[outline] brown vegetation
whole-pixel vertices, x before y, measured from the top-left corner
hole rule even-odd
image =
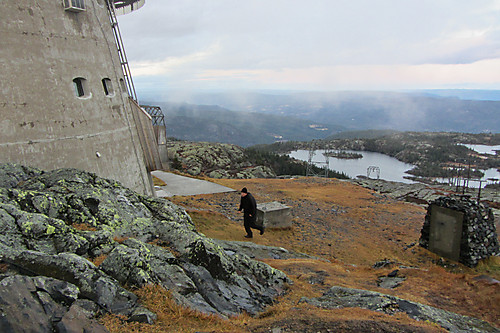
[[[164,181],[157,177],[153,175],[152,174],[153,185],[156,186],[165,186],[167,185]]]
[[[78,230],[85,231],[95,231],[98,229],[88,224],[84,223],[73,223],[71,226],[76,229]]]
[[[113,240],[118,243],[120,244],[124,242],[126,240],[130,238],[128,237],[122,237],[117,236],[113,237]]]
[[[92,263],[96,266],[100,266],[108,256],[109,255],[103,254],[102,255],[95,257],[92,261]]]
[[[8,271],[9,265],[4,263],[0,263],[0,273],[4,273]]]
[[[174,304],[167,291],[153,285],[137,291],[142,302],[159,316],[156,325],[130,324],[117,317],[107,316],[104,321],[111,332],[190,332],[198,330],[214,332],[268,332],[279,326],[283,332],[351,331],[366,332],[438,332],[445,331],[431,323],[416,322],[405,315],[391,316],[361,309],[322,310],[300,302],[300,298],[319,296],[330,287],[335,285],[376,291],[441,308],[450,311],[479,318],[500,326],[500,285],[474,280],[475,275],[485,274],[500,280],[500,262],[495,257],[472,269],[440,258],[417,245],[425,213],[424,207],[396,201],[349,183],[335,180],[309,178],[292,180],[219,180],[220,184],[237,189],[246,186],[259,202],[279,201],[293,208],[293,225],[290,229],[267,230],[263,236],[255,235],[252,241],[259,244],[282,247],[316,256],[321,259],[262,260],[270,265],[285,272],[293,281],[287,293],[255,319],[244,314],[228,320],[199,314]],[[239,200],[238,192],[188,197],[175,197],[171,200],[186,208],[192,217],[199,231],[210,237],[231,240],[243,240],[242,216],[237,211]],[[398,276],[406,277],[405,281],[396,289],[384,289],[377,286],[378,277],[386,275],[394,269],[399,269]],[[372,268],[373,263],[387,258],[392,264],[380,269]]]

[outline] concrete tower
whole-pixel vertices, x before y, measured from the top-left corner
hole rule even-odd
[[[0,2],[0,162],[11,162],[38,167],[47,170],[64,167],[74,167],[94,172],[101,176],[117,180],[130,188],[142,193],[153,194],[151,179],[148,171],[155,168],[156,147],[147,146],[151,122],[131,97],[129,73],[124,70],[123,52],[119,41],[117,46],[115,13],[126,13],[141,7],[145,0],[9,0]]]

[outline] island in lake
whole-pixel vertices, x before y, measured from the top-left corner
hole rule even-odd
[[[324,153],[325,156],[342,159],[359,159],[363,158],[363,155],[359,153],[349,152],[341,150],[337,151],[328,151]]]

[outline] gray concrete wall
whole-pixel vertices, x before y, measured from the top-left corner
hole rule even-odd
[[[158,148],[158,145],[152,123],[152,117],[144,110],[131,98],[129,100],[133,112],[134,120],[137,125],[138,135],[142,150],[144,154],[146,167],[148,171],[161,170],[163,169]]]
[[[166,168],[168,169],[169,162],[167,150],[167,143],[166,130],[165,126],[154,126],[155,134],[156,137],[158,142],[158,148],[161,162],[164,169]]]
[[[20,163],[46,169],[69,167],[84,169],[121,182],[127,187],[146,194],[153,194],[127,93],[122,81],[123,76],[104,0],[86,0],[86,12],[76,13],[64,11],[62,1],[46,0],[18,0],[14,1],[0,1],[0,112],[0,161]],[[87,95],[81,97],[76,96],[73,79],[78,77],[85,78]],[[102,83],[103,78],[109,79],[113,87],[113,93],[106,96]]]

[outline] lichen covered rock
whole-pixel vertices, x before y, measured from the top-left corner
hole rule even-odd
[[[276,178],[275,172],[267,166],[257,165],[253,165],[246,161],[243,148],[234,145],[228,144],[201,142],[173,141],[168,143],[170,159],[179,161],[182,171],[186,172],[194,176],[203,175],[213,178],[236,178],[240,179],[263,178]]]
[[[500,331],[488,323],[475,318],[464,316],[426,305],[406,300],[393,296],[371,291],[335,286],[324,293],[321,297],[313,298],[303,298],[300,302],[306,302],[315,306],[329,309],[352,308],[356,307],[385,313],[391,315],[401,313],[405,313],[412,318],[421,321],[427,321],[432,322],[440,326],[449,331],[458,333],[475,332],[498,332]]]
[[[78,301],[88,301],[96,305],[99,311],[121,314],[132,320],[151,322],[155,316],[137,304],[137,297],[121,286],[126,285],[140,287],[150,283],[159,284],[172,291],[173,297],[180,303],[203,312],[227,316],[244,312],[255,314],[271,303],[289,281],[285,274],[263,263],[255,261],[243,254],[228,255],[218,243],[197,232],[189,215],[181,208],[163,199],[143,196],[124,187],[117,182],[100,178],[91,173],[72,169],[61,169],[47,172],[17,165],[8,164],[0,166],[0,214],[0,263],[9,265],[8,274],[0,276],[0,280],[10,276],[28,273],[35,276],[48,277],[70,283],[78,288]],[[81,306],[73,307],[68,303],[53,325],[76,325],[71,314],[64,317],[68,311],[73,311],[75,316],[81,316]],[[96,267],[91,261],[98,256],[105,256],[104,262]]]

